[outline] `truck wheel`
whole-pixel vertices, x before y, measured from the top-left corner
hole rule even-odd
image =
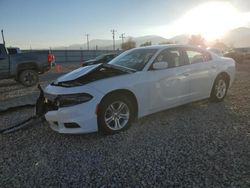
[[[28,87],[33,86],[37,84],[39,79],[38,74],[35,70],[25,70],[21,72],[19,78],[20,83],[23,84],[23,85]]]

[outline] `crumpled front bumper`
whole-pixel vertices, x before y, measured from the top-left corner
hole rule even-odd
[[[98,131],[97,116],[95,113],[96,109],[96,103],[92,102],[86,102],[88,103],[84,103],[77,105],[69,107],[60,108],[57,110],[48,111],[45,115],[46,120],[49,122],[51,128],[56,131],[60,133],[73,134],[89,133]],[[72,124],[77,125],[76,127],[72,128],[67,127],[67,124]]]

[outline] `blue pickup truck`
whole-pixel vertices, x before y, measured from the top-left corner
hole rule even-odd
[[[28,87],[33,86],[37,84],[39,80],[39,74],[41,74],[49,70],[51,66],[51,64],[54,60],[54,55],[47,50],[19,53],[11,53],[5,48],[4,44],[0,44],[0,79],[13,78],[17,81],[24,85]]]

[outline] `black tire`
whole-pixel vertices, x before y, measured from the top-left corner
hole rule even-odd
[[[227,79],[228,78],[222,75],[219,75],[216,79],[213,86],[210,97],[210,100],[213,102],[219,102],[223,101],[223,100],[226,96],[228,89],[229,84],[229,80]]]
[[[25,70],[21,72],[19,76],[19,80],[22,85],[23,83],[23,85],[28,87],[36,85],[38,83],[39,79],[38,73],[34,70]]]
[[[114,134],[123,131],[127,129],[131,126],[131,123],[134,118],[134,109],[133,105],[131,101],[128,97],[120,95],[110,95],[106,97],[105,97],[103,101],[99,106],[98,115],[98,126],[100,131],[105,134]],[[123,111],[122,109],[119,113],[118,107],[120,104],[124,104]],[[113,105],[114,109],[116,109],[117,114],[113,113],[113,115],[112,116],[111,105]],[[109,119],[109,116],[112,120],[111,121],[108,125],[107,120],[108,119]],[[127,109],[128,111],[128,117],[127,119],[125,115],[127,111]],[[117,124],[121,125],[120,128],[115,127]],[[124,119],[120,116],[124,116],[125,118]],[[116,122],[120,121],[119,122],[119,123]]]

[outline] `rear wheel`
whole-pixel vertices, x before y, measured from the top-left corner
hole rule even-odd
[[[130,126],[134,116],[134,113],[133,106],[130,100],[126,96],[122,96],[112,95],[104,99],[104,100],[100,105],[100,107],[98,115],[98,122],[99,128],[103,133],[108,134],[112,134],[128,129]]]
[[[217,102],[218,102],[222,101],[225,97],[227,93],[229,82],[228,84],[228,79],[223,76],[224,75],[219,75],[216,79],[212,90],[211,95],[210,97],[212,101]]]
[[[27,86],[27,87],[36,85],[37,84],[39,80],[38,73],[34,70],[25,70],[21,72],[19,76],[19,80],[23,85]]]

